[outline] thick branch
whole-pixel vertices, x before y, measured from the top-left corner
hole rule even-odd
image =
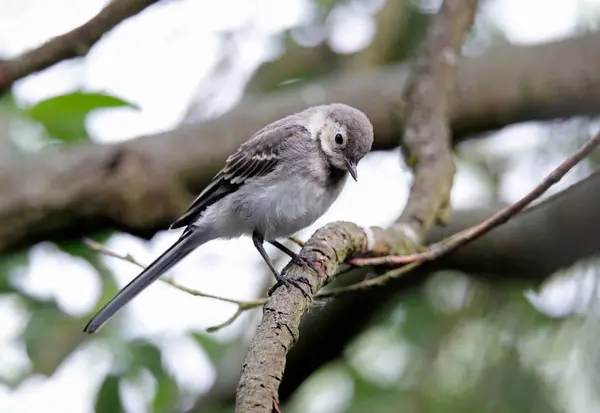
[[[0,159],[0,252],[24,247],[43,241],[85,236],[95,231],[116,228],[141,236],[149,236],[164,228],[184,210],[192,195],[202,189],[222,165],[226,156],[253,132],[273,120],[321,101],[305,100],[301,91],[291,91],[247,100],[226,115],[199,125],[187,125],[169,132],[143,137],[115,145],[90,145],[18,159]],[[596,69],[600,56],[600,33],[539,46],[512,46],[495,49],[476,59],[465,59],[459,64],[455,97],[449,109],[455,135],[478,132],[521,121],[580,115],[600,115],[600,72]],[[405,83],[406,71],[404,66],[394,66],[366,75],[333,77],[311,86],[322,87],[328,101],[342,101],[364,110],[373,122],[376,132],[375,149],[395,147],[403,122],[396,114],[401,101],[398,97]]]
[[[373,227],[364,230],[352,224],[340,223],[326,226],[315,233],[302,250],[312,261],[317,263],[329,277],[336,272],[346,259],[354,255],[368,253],[379,253],[384,249],[401,249],[403,254],[415,248],[415,239],[408,232],[415,232],[420,240],[438,215],[438,210],[446,204],[451,189],[454,170],[447,113],[448,102],[454,81],[454,70],[462,41],[472,21],[475,12],[476,0],[445,0],[441,9],[429,29],[426,49],[414,80],[407,94],[407,104],[410,108],[403,142],[411,157],[415,157],[415,180],[407,206],[409,214],[400,216],[399,224],[409,224],[411,231],[397,225],[386,231]],[[284,372],[287,353],[298,339],[300,321],[311,302],[299,291],[280,288],[265,304],[262,320],[255,333],[243,368],[236,396],[236,413],[269,413],[278,410],[279,400],[278,391]],[[311,297],[329,280],[314,274],[303,274],[299,267],[291,267],[290,277],[308,277]],[[447,58],[452,53],[453,61]]]
[[[537,284],[556,272],[569,267],[577,262],[597,255],[600,251],[600,211],[600,172],[597,172],[537,205],[524,211],[512,220],[466,246],[442,258],[439,262],[405,278],[393,281],[384,288],[374,289],[336,298],[318,311],[308,312],[301,321],[300,329],[302,333],[297,343],[288,354],[285,374],[279,390],[280,399],[285,402],[304,380],[326,363],[340,356],[349,343],[369,324],[375,315],[401,294],[405,294],[426,281],[427,275],[436,269],[453,269],[492,281],[497,280],[517,279]],[[489,207],[455,212],[450,225],[433,229],[427,239],[428,243],[436,242],[479,223],[497,211],[499,207]],[[217,394],[212,391],[199,400],[193,412],[203,412],[210,406],[228,406],[234,402],[237,377],[220,371],[229,379],[222,378]],[[364,271],[357,271],[335,281],[341,285],[351,284],[364,279]]]
[[[4,92],[16,81],[31,74],[49,67],[64,60],[86,55],[89,50],[102,36],[124,20],[137,14],[159,0],[113,0],[94,17],[87,22],[71,31],[50,40],[40,46],[13,59],[0,62],[0,93]]]
[[[455,169],[452,155],[448,111],[450,99],[455,83],[454,78],[463,41],[473,21],[478,0],[444,0],[440,11],[433,20],[427,34],[425,49],[418,61],[414,78],[408,85],[405,96],[406,104],[408,109],[405,133],[402,140],[402,148],[408,164],[413,168],[414,179],[407,203],[397,223],[408,224],[421,241],[426,233],[437,219],[445,221],[449,213],[450,194]]]
[[[272,413],[278,405],[277,391],[284,372],[286,354],[293,346],[298,338],[298,329],[301,318],[310,305],[310,299],[296,288],[289,289],[282,287],[275,291],[263,308],[263,318],[251,343],[237,391],[236,404],[236,412],[259,412]],[[327,225],[316,232],[302,249],[302,254],[315,263],[327,276],[323,278],[313,273],[303,273],[303,268],[289,264],[286,273],[289,278],[306,277],[309,289],[307,296],[311,297],[335,274],[346,259],[351,255],[377,251],[391,250],[392,245],[398,247],[400,242],[394,232],[375,228],[363,229],[352,223],[340,222]]]

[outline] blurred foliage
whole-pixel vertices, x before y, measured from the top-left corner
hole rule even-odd
[[[523,294],[531,285],[514,283],[490,284],[476,282],[463,274],[439,273],[421,288],[399,297],[398,302],[381,313],[367,330],[349,346],[344,355],[311,376],[282,411],[318,411],[319,394],[338,387],[349,388],[335,413],[398,413],[450,413],[559,412],[570,389],[600,382],[600,354],[594,340],[597,327],[592,321],[597,311],[579,317],[553,318],[537,310]],[[13,279],[30,266],[30,250],[0,256],[0,300],[17,297],[25,319],[16,339],[24,348],[30,363],[19,372],[0,373],[0,383],[14,387],[35,374],[52,376],[75,351],[88,345],[97,345],[113,356],[108,371],[99,381],[94,406],[97,413],[126,412],[126,387],[150,378],[154,385],[145,412],[162,413],[184,411],[189,407],[190,394],[169,369],[161,345],[145,339],[131,338],[119,318],[91,338],[80,332],[88,316],[114,295],[118,287],[108,266],[78,240],[55,245],[57,251],[89,263],[101,281],[101,292],[89,314],[74,316],[63,309],[52,299],[42,299],[22,290]],[[433,2],[408,0],[313,0],[316,10],[311,20],[277,35],[281,55],[259,67],[246,86],[246,93],[265,93],[300,87],[318,78],[342,72],[365,72],[383,65],[401,63],[412,57],[422,44]],[[30,107],[20,107],[9,93],[0,98],[0,155],[34,151],[48,146],[67,145],[90,140],[86,117],[95,110],[136,106],[126,101],[103,93],[78,91],[46,99]],[[497,153],[481,144],[482,140],[459,146],[460,161],[472,166],[492,197],[499,198],[500,187],[514,163],[529,154]],[[339,7],[352,8],[355,13],[363,13],[375,23],[376,31],[369,45],[353,53],[342,54],[335,50],[327,36],[333,12]],[[188,335],[222,376],[238,376],[240,366],[229,362],[246,349],[246,342],[237,336],[224,341],[194,330]],[[571,140],[554,138],[550,134],[531,150],[531,161],[542,159],[545,154],[560,155],[575,148],[588,133],[589,123],[586,119],[559,133],[575,137]],[[492,27],[488,16],[480,16],[468,44],[477,52],[495,42],[507,42],[497,27]],[[580,376],[560,378],[547,372],[553,365],[561,374],[573,361],[576,341],[585,356]],[[202,82],[220,90],[226,72],[236,65],[224,64]],[[238,57],[236,47],[224,49],[221,60],[229,63]],[[322,39],[307,46],[306,33],[323,33]],[[205,413],[233,412],[231,406],[211,407]],[[96,241],[104,243],[113,233],[95,234]],[[592,159],[593,166],[600,165],[597,153]]]
[[[57,306],[55,302],[43,300],[38,301],[30,298],[27,302],[30,315],[28,322],[22,334],[21,339],[25,345],[34,372],[48,376],[52,375],[64,359],[70,355],[85,338],[81,333],[81,320],[63,313]]]
[[[139,109],[136,105],[114,96],[97,92],[89,92],[77,91],[55,96],[42,100],[31,106],[17,103],[10,92],[0,96],[0,157],[22,153],[32,153],[54,146],[90,141],[90,134],[87,129],[86,122],[88,115],[98,110],[121,108],[128,108]]]
[[[11,283],[10,278],[11,272],[17,269],[22,269],[27,267],[29,263],[29,251],[18,251],[2,255],[0,262],[0,294],[13,293],[17,291]]]
[[[132,364],[133,368],[143,367],[149,371],[157,382],[155,394],[152,406],[152,411],[159,413],[173,412],[179,403],[180,392],[179,387],[172,374],[168,372],[164,369],[161,351],[156,345],[148,342],[135,342],[130,344],[130,349],[132,356]]]
[[[403,0],[385,2],[372,18],[376,24],[377,31],[373,40],[365,49],[349,54],[337,54],[325,37],[319,43],[306,47],[298,39],[303,37],[303,33],[318,31],[327,32],[329,14],[337,7],[348,7],[349,1],[320,1],[318,17],[307,26],[294,28],[282,34],[281,43],[285,52],[276,60],[264,63],[257,71],[246,87],[247,93],[280,91],[284,88],[296,88],[311,82],[320,77],[343,71],[364,71],[372,69],[380,65],[400,62],[412,57],[423,40],[430,14],[419,8],[414,2]]]
[[[88,92],[78,91],[57,96],[41,101],[31,107],[26,109],[26,113],[33,119],[43,125],[48,134],[53,138],[57,139],[65,143],[70,143],[83,140],[89,140],[89,135],[85,123],[88,114],[94,110],[110,108],[120,108],[124,107],[137,108],[137,106],[133,104],[116,97],[105,94]]]
[[[105,412],[124,413],[125,411],[121,402],[121,399],[119,391],[119,387],[121,380],[119,376],[111,375],[107,375],[104,380],[100,388],[96,397],[95,410],[97,412]]]
[[[387,309],[377,317],[377,321],[348,348],[343,363],[336,361],[324,366],[303,384],[288,407],[296,412],[309,411],[323,411],[317,405],[324,387],[321,378],[329,371],[337,371],[336,379],[330,379],[331,386],[339,386],[339,371],[343,371],[352,381],[352,393],[344,408],[336,411],[347,413],[388,413],[400,411],[420,413],[430,412],[459,413],[474,411],[490,413],[529,412],[562,412],[560,396],[548,385],[553,382],[543,373],[546,364],[568,364],[572,347],[561,349],[556,360],[557,342],[535,342],[535,336],[559,337],[565,329],[572,330],[573,322],[583,328],[583,320],[552,318],[535,309],[522,294],[527,285],[517,283],[501,284],[476,282],[457,273],[438,273],[421,288],[410,295],[400,297],[396,305]],[[597,326],[593,331],[579,333],[592,338],[597,332]],[[598,363],[600,352],[594,348],[592,358]],[[532,342],[535,350],[531,351]]]

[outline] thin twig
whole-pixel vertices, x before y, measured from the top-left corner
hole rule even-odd
[[[289,240],[293,242],[302,248],[302,246],[303,248],[305,243],[301,239],[294,235],[290,236],[289,235],[288,240]]]
[[[210,327],[206,330],[209,332],[214,332],[233,323],[244,311],[261,306],[266,302],[266,298],[249,301],[245,301],[228,298],[205,293],[184,286],[179,284],[171,278],[162,276],[160,280],[182,291],[195,296],[214,299],[236,305],[237,310],[232,317],[223,323],[216,326]],[[93,251],[112,257],[131,263],[143,269],[147,267],[138,261],[130,254],[121,254],[111,250],[99,243],[90,239],[86,238],[83,243]]]
[[[330,291],[319,296],[324,297],[367,288],[377,285],[381,285],[389,280],[403,275],[424,262],[434,260],[452,251],[473,241],[509,220],[524,209],[528,205],[542,195],[552,186],[558,182],[575,166],[594,150],[600,143],[600,130],[589,140],[555,169],[536,187],[518,201],[502,209],[479,224],[458,233],[444,240],[432,245],[425,251],[421,253],[403,256],[389,256],[370,258],[359,258],[350,260],[351,264],[358,266],[375,265],[407,265],[384,274],[380,277]]]
[[[366,289],[371,287],[383,285],[388,281],[392,279],[398,278],[413,270],[422,264],[424,262],[414,261],[402,267],[391,270],[378,277],[370,279],[344,287],[334,288],[325,291],[321,291],[315,296],[318,298],[324,298],[339,295],[343,293],[347,293]]]

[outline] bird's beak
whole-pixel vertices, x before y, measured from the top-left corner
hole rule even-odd
[[[345,158],[345,163],[348,170],[350,174],[355,181],[357,181],[357,172],[356,167],[358,166],[347,158]]]

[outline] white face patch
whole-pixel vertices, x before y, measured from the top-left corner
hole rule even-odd
[[[312,114],[307,123],[306,127],[309,132],[312,139],[316,139],[319,131],[323,128],[323,126],[327,120],[324,111],[317,111],[313,114]]]
[[[340,124],[330,119],[326,119],[322,125],[321,132],[319,137],[321,141],[321,146],[325,154],[332,158],[335,158],[337,154],[334,148],[334,141],[336,133],[340,133],[347,139],[346,129],[344,125],[340,125]]]

